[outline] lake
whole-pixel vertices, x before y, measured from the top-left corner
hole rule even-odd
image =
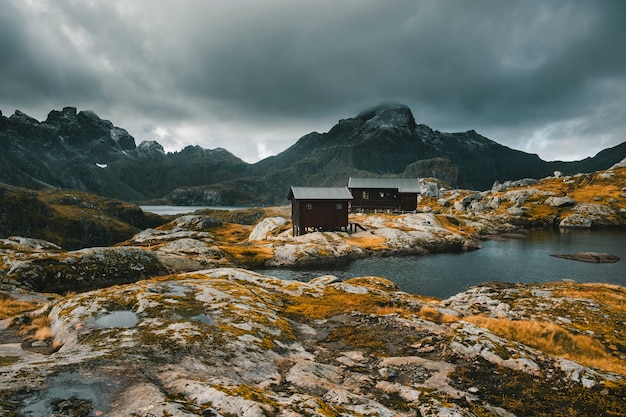
[[[531,283],[540,283],[563,280],[572,280],[578,282],[604,282],[626,286],[626,231],[550,230],[533,232],[524,238],[481,241],[483,249],[463,253],[381,258],[377,257],[357,260],[341,265],[312,269],[266,269],[256,271],[283,279],[306,281],[318,276],[329,274],[343,279],[371,275],[384,277],[395,282],[406,292],[444,298],[466,290],[468,286],[475,285],[488,281],[497,281]],[[616,263],[598,264],[555,258],[550,254],[569,254],[578,252],[605,252],[622,258]]]
[[[249,208],[250,207],[236,206],[182,206],[160,205],[144,205],[139,207],[145,212],[148,212],[160,215],[176,215],[188,213],[191,213],[197,210],[209,209],[216,210],[225,210],[229,211]]]

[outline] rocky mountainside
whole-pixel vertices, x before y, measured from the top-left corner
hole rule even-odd
[[[308,183],[303,185],[345,185],[348,176],[403,176],[434,177],[447,181],[452,187],[479,190],[489,189],[495,181],[515,180],[528,177],[539,178],[550,176],[557,170],[569,175],[606,169],[626,157],[626,142],[612,149],[603,151],[595,157],[576,162],[545,162],[537,156],[506,147],[484,137],[474,131],[459,133],[446,133],[433,130],[425,125],[416,123],[410,109],[403,105],[389,104],[379,106],[356,117],[340,121],[327,133],[312,133],[303,137],[293,146],[274,157],[270,157],[253,166],[253,172],[277,174],[277,178],[303,178]]]
[[[245,172],[247,164],[224,149],[207,150],[197,146],[189,146],[179,152],[165,153],[161,145],[151,141],[144,142],[137,146],[133,137],[125,130],[115,126],[109,121],[101,119],[91,111],[78,111],[72,107],[67,107],[60,111],[52,111],[44,122],[39,122],[19,111],[7,118],[0,114],[0,182],[17,186],[36,189],[46,187],[80,190],[99,195],[130,201],[138,201],[161,197],[173,191],[178,187],[204,185],[236,178]]]
[[[454,187],[482,190],[489,189],[495,181],[503,182],[527,177],[543,178],[558,170],[567,175],[605,169],[626,157],[626,143],[603,151],[594,157],[575,162],[545,162],[537,156],[499,145],[475,132],[449,133],[434,131],[424,124],[417,124],[409,108],[398,104],[386,104],[341,121],[326,133],[309,133],[285,151],[254,164],[248,164],[223,149],[206,150],[198,146],[190,146],[178,152],[167,154],[157,142],[144,142],[136,146],[133,138],[124,130],[88,111],[78,112],[69,106],[61,111],[52,111],[44,122],[40,122],[18,111],[8,118],[0,115],[0,182],[29,188],[54,187],[75,189],[128,201],[147,201],[179,205],[269,205],[286,203],[286,192],[291,185],[312,186],[344,186],[350,176],[378,176],[435,177]]]

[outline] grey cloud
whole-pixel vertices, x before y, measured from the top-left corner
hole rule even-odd
[[[285,137],[284,124],[293,126],[292,142],[310,130],[328,130],[338,118],[349,117],[384,100],[409,104],[418,120],[440,130],[475,129],[493,139],[519,147],[551,126],[574,126],[589,142],[596,131],[612,145],[624,141],[625,123],[621,104],[626,96],[626,52],[621,44],[626,37],[626,3],[619,1],[546,1],[448,0],[337,1],[297,2],[284,0],[232,2],[226,1],[108,1],[78,2],[67,0],[41,2],[49,8],[44,14],[16,0],[8,2],[0,12],[0,87],[3,91],[0,106],[5,112],[17,108],[24,111],[69,105],[90,108],[144,139],[152,139],[146,126],[165,126],[172,131],[188,123],[200,137],[186,139],[192,144],[231,149],[230,142],[221,142],[219,135],[232,143],[233,138],[252,138],[255,127],[268,132],[257,137]],[[565,140],[573,131],[566,129],[551,135],[550,141]],[[238,155],[253,160],[255,155]]]

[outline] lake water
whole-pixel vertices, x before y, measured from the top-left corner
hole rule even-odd
[[[482,241],[483,249],[465,253],[381,258],[375,257],[353,261],[346,264],[316,269],[295,270],[291,269],[273,269],[256,271],[265,274],[284,279],[307,281],[317,276],[329,274],[343,279],[371,275],[384,277],[395,282],[406,292],[444,298],[466,290],[468,286],[490,281],[537,283],[564,280],[573,280],[577,282],[604,282],[626,286],[626,231],[611,231],[551,230],[534,232],[523,238]],[[580,252],[603,252],[618,256],[622,259],[616,263],[598,264],[555,258],[550,254],[570,254]]]
[[[225,210],[229,211],[249,208],[250,207],[236,206],[182,206],[160,205],[145,205],[140,207],[144,212],[148,212],[161,215],[175,215],[187,213],[191,213],[197,210],[209,209],[218,210]]]

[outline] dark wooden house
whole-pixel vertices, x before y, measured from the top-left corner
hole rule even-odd
[[[352,195],[346,187],[296,187],[292,186],[288,196],[292,203],[291,211],[292,213],[293,235],[296,236],[312,231],[321,230],[348,230],[348,222],[349,204],[352,199]]]
[[[414,211],[417,207],[417,197],[419,193],[419,178],[354,178],[350,177],[348,187],[353,196],[352,207],[353,210],[381,210],[404,211]]]

